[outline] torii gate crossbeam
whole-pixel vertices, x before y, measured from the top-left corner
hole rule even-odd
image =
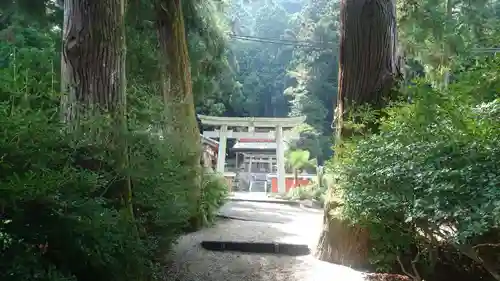
[[[203,136],[211,138],[219,138],[219,149],[217,161],[217,171],[224,174],[226,145],[228,138],[239,138],[271,139],[275,140],[277,148],[276,150],[277,164],[277,172],[278,192],[286,192],[285,183],[285,163],[284,150],[285,148],[284,139],[297,136],[291,132],[284,132],[284,129],[290,129],[304,122],[305,116],[285,118],[244,117],[224,117],[197,115],[202,124],[221,127],[219,130],[209,131],[204,131]],[[248,128],[247,132],[234,132],[227,127],[244,127]],[[276,128],[271,132],[255,132],[254,127],[263,128]]]

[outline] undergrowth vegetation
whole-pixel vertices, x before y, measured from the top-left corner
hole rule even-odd
[[[321,186],[317,183],[312,183],[308,185],[295,187],[293,188],[285,194],[284,198],[292,200],[314,200],[320,202],[320,204],[324,204],[326,190],[326,186]]]
[[[337,146],[338,158],[329,165],[330,173],[335,176],[335,192],[343,202],[342,215],[350,221],[367,228],[371,236],[371,260],[381,271],[396,267],[414,280],[428,280],[440,266],[445,264],[456,271],[500,280],[500,172],[500,57],[479,59],[477,64],[456,76],[453,83],[445,90],[438,90],[430,87],[421,81],[410,87],[411,102],[396,102],[384,110],[379,131],[370,133],[365,129],[357,135]]]
[[[225,204],[229,195],[229,187],[227,182],[223,175],[216,172],[210,171],[205,171],[202,177],[202,185],[201,208],[201,212],[203,220],[204,225],[211,225],[214,221],[216,217],[216,214],[220,207]]]
[[[150,97],[143,105],[138,101],[129,115],[130,131],[119,136],[128,142],[130,162],[126,169],[120,164],[117,150],[104,134],[91,134],[80,131],[68,131],[60,121],[59,113],[58,76],[55,70],[59,57],[55,47],[59,41],[35,29],[27,28],[16,34],[15,42],[1,41],[0,46],[0,57],[4,63],[0,69],[0,248],[0,281],[31,280],[35,281],[106,280],[164,280],[161,271],[166,253],[185,230],[194,208],[207,227],[214,221],[214,214],[224,201],[228,189],[218,175],[206,173],[198,207],[188,197],[193,187],[185,183],[193,175],[178,159],[170,144],[171,137],[163,138],[147,133],[147,125],[153,123],[162,111],[155,111],[155,93],[141,91],[138,85],[131,93],[133,102]],[[131,181],[133,217],[124,210],[117,194],[124,181]],[[107,118],[96,118],[88,122],[92,132],[108,132]]]

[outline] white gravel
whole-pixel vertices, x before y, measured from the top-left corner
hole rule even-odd
[[[234,252],[213,252],[202,249],[199,243],[203,240],[214,240],[260,242],[282,242],[302,244],[308,244],[313,251],[317,242],[321,227],[322,211],[314,210],[306,210],[296,207],[279,204],[239,202],[230,202],[220,210],[225,215],[246,218],[253,218],[263,221],[276,221],[274,222],[259,222],[235,220],[222,220],[215,226],[181,237],[172,254],[173,263],[167,271],[167,279],[179,281],[223,281],[227,280],[242,281],[321,281],[325,280],[348,281],[364,281],[363,274],[347,267],[318,261],[312,255],[299,257],[253,254],[246,254]]]

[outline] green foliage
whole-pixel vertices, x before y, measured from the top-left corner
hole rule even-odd
[[[324,205],[325,199],[326,187],[321,186],[316,183],[314,183],[306,186],[299,186],[291,189],[285,196],[285,198],[293,200],[315,200],[319,202]]]
[[[24,274],[26,279],[47,280],[65,280],[60,277],[88,280],[93,277],[109,280],[117,280],[142,274],[146,253],[139,240],[135,239],[133,233],[134,225],[116,209],[112,207],[113,202],[103,197],[119,175],[105,169],[101,171],[82,167],[89,163],[102,164],[101,156],[107,156],[105,147],[83,136],[79,136],[77,141],[70,135],[65,135],[49,112],[4,101],[0,106],[1,121],[0,128],[4,133],[0,139],[2,174],[0,186],[2,202],[2,217],[0,228],[2,235],[2,280],[20,280]],[[32,266],[41,270],[31,275],[30,271]],[[2,96],[9,93],[2,90]]]
[[[233,56],[227,47],[227,34],[230,29],[229,22],[225,14],[229,8],[229,4],[226,1],[214,0],[209,1],[199,0],[193,1],[183,1],[184,7],[188,40],[188,45],[191,64],[191,72],[193,80],[193,91],[195,95],[195,100],[197,112],[210,115],[221,115],[231,110],[234,106],[238,107],[236,102],[241,96],[241,90],[235,78],[234,72],[236,67]]]
[[[413,98],[411,103],[399,102],[384,110],[385,117],[381,122],[380,133],[356,137],[343,143],[343,150],[331,168],[336,178],[336,187],[341,193],[344,204],[343,213],[349,220],[369,227],[374,242],[373,253],[374,262],[380,266],[392,265],[397,257],[413,252],[412,244],[418,246],[429,261],[433,250],[441,243],[453,246],[462,253],[480,263],[487,264],[486,258],[478,259],[481,253],[472,247],[480,243],[497,243],[488,239],[492,233],[497,233],[500,226],[500,175],[498,169],[500,162],[500,126],[499,117],[500,71],[499,73],[500,57],[483,59],[474,69],[457,77],[456,82],[450,85],[448,90],[438,90],[430,88],[423,83],[409,89]],[[497,251],[492,261],[496,263]]]
[[[232,21],[232,30],[236,36],[249,36],[272,39],[271,43],[261,40],[232,38],[229,47],[235,58],[237,66],[236,78],[241,85],[242,93],[234,107],[234,113],[238,116],[251,116],[282,117],[288,115],[288,108],[287,99],[283,94],[286,87],[286,69],[292,57],[293,47],[288,45],[274,44],[273,40],[279,40],[293,24],[290,20],[292,14],[287,11],[283,5],[283,1],[267,1],[259,0],[255,1],[237,0],[231,2],[230,16]]]
[[[199,205],[193,205],[189,196],[194,188],[185,183],[193,173],[184,166],[170,146],[171,137],[163,139],[156,135],[161,119],[163,107],[154,75],[154,46],[148,34],[134,34],[135,29],[130,26],[130,49],[128,73],[128,118],[130,131],[119,136],[128,142],[130,165],[125,169],[119,165],[121,154],[108,138],[110,130],[108,119],[97,117],[87,122],[84,130],[70,132],[60,123],[59,114],[60,98],[58,94],[60,54],[57,49],[60,44],[59,32],[51,26],[39,24],[18,13],[8,23],[8,28],[0,31],[0,35],[10,39],[0,41],[0,166],[0,246],[0,279],[7,281],[32,280],[46,281],[127,280],[160,280],[164,256],[188,225],[188,219],[201,208],[205,221],[212,221],[215,212],[222,203],[227,191],[215,176],[208,175]],[[128,178],[132,182],[134,219],[126,213],[120,200],[123,185]],[[143,49],[138,45],[142,39]]]
[[[231,53],[227,50],[227,34],[229,26],[225,16],[227,5],[224,1],[215,0],[205,1],[195,0],[193,1],[182,1],[187,36],[194,96],[197,113],[212,115],[221,115],[231,109],[240,96],[240,90],[233,73],[235,66],[233,62]],[[127,24],[127,77],[140,84],[142,90],[157,93],[160,86],[157,41],[154,9],[151,1],[132,1],[129,5]]]
[[[496,0],[490,1],[485,0],[471,1],[447,1],[426,0],[422,1],[397,1],[398,27],[400,42],[406,53],[414,60],[424,67],[427,79],[434,85],[441,85],[446,72],[459,66],[472,57],[479,54],[472,52],[477,48],[487,48],[498,47],[500,15],[500,2]]]
[[[285,197],[293,200],[297,200],[312,199],[320,201],[322,205],[324,201],[324,195],[327,187],[323,185],[323,176],[320,170],[317,166],[317,159],[310,159],[310,151],[304,150],[296,149],[298,150],[288,150],[285,155],[286,161],[287,166],[293,169],[296,182],[299,177],[299,171],[314,168],[319,172],[318,176],[315,182],[306,186],[296,186],[287,193]]]
[[[312,199],[313,197],[312,190],[307,186],[298,186],[288,191],[288,192],[285,197],[290,199],[293,200],[299,200]]]
[[[95,138],[90,134],[67,134],[59,122],[56,110],[40,106],[42,100],[47,104],[58,104],[55,96],[34,93],[39,85],[36,81],[43,81],[45,72],[32,72],[30,83],[23,84],[17,89],[5,82],[0,89],[0,129],[3,133],[0,139],[0,149],[2,172],[0,183],[2,214],[0,225],[1,242],[3,253],[1,259],[2,280],[73,280],[113,280],[134,279],[151,274],[154,260],[164,252],[179,235],[189,216],[187,201],[189,187],[182,183],[190,172],[180,167],[167,142],[142,135],[126,137],[130,143],[131,165],[129,170],[120,170],[112,147],[102,138]],[[138,225],[123,213],[114,195],[126,177],[131,177],[134,188],[134,202]],[[13,67],[0,71],[0,77],[5,81],[12,80]],[[30,93],[30,103],[25,102],[25,93]],[[137,237],[138,226],[144,232],[143,236]],[[13,66],[23,64],[17,60]]]
[[[131,165],[125,175],[131,177],[134,192],[133,203],[138,217],[145,232],[150,249],[157,256],[164,254],[186,226],[187,221],[194,210],[189,201],[189,191],[196,187],[188,186],[186,183],[192,172],[181,164],[168,142],[156,137],[152,137],[147,134],[137,134],[129,137]]]
[[[229,194],[229,187],[225,178],[221,175],[215,172],[211,171],[205,171],[202,180],[203,180],[201,202],[201,210],[202,220],[205,226],[209,226],[213,224],[216,218],[216,214],[221,206],[227,202],[227,198]]]
[[[307,167],[314,167],[315,165],[315,159],[310,159],[310,152],[306,150],[289,150],[286,154],[286,162],[288,166],[295,170],[298,170],[303,169]]]
[[[331,142],[333,113],[337,88],[338,68],[337,64],[338,28],[338,1],[320,0],[322,1],[307,1],[301,11],[294,18],[294,29],[289,31],[286,35],[286,39],[312,43],[317,48],[294,48],[293,57],[288,67],[289,82],[284,94],[291,99],[289,116],[306,116],[307,126],[299,128],[300,139],[292,145],[300,149],[310,150],[313,158],[317,158],[320,163],[331,155]]]

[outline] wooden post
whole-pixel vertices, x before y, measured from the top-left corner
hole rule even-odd
[[[219,135],[219,145],[218,149],[217,166],[217,172],[224,174],[225,168],[226,144],[227,146],[227,125],[222,125],[221,128]]]
[[[285,165],[284,148],[283,131],[282,126],[277,126],[276,129],[276,141],[277,147],[276,151],[277,161],[277,182],[278,192],[281,193],[285,193],[286,191],[285,178]]]

